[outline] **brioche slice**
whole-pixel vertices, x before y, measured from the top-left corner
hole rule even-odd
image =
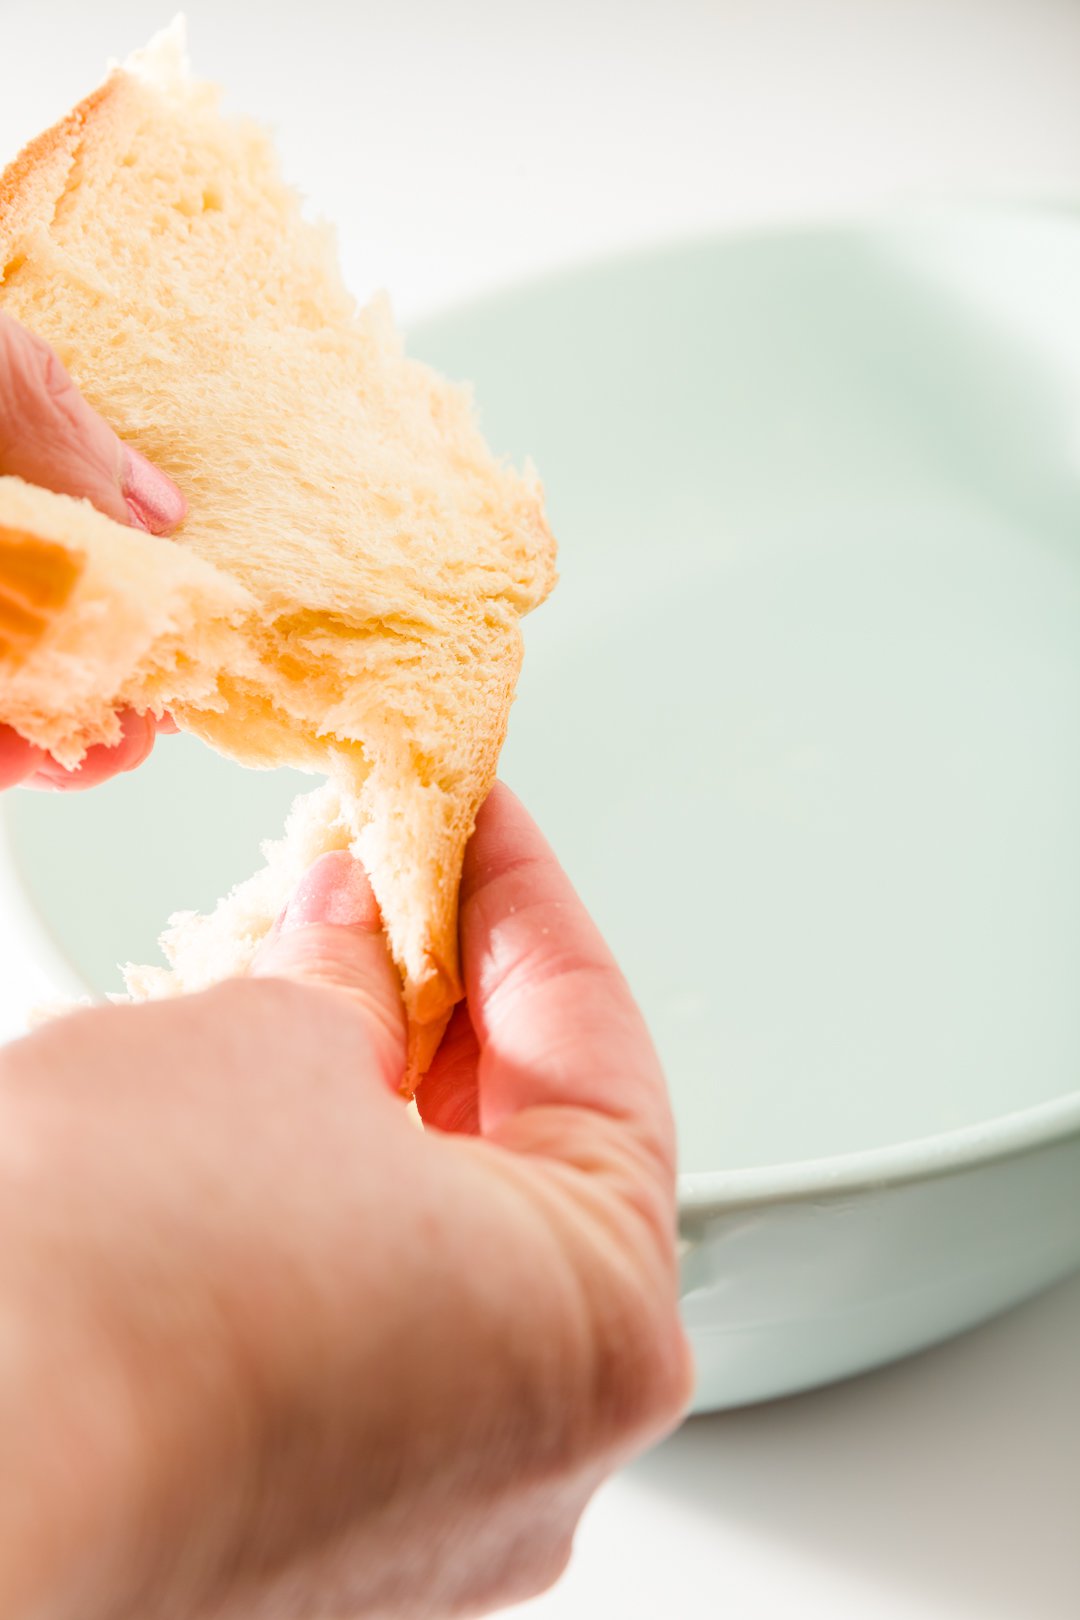
[[[95,742],[116,740],[118,707],[172,713],[179,725],[247,766],[289,765],[331,776],[334,786],[299,817],[305,849],[347,840],[367,865],[406,991],[413,1077],[424,1066],[459,990],[455,911],[464,846],[494,776],[521,658],[519,620],[554,584],[554,550],[537,481],[497,462],[477,431],[467,394],[405,355],[382,299],[358,311],[341,283],[328,230],[304,221],[262,130],[220,115],[214,88],[190,79],[175,25],[24,152],[0,179],[0,307],[52,344],[89,402],[184,490],[190,514],[171,541],[123,528],[77,501],[0,478],[0,718],[70,766]],[[246,964],[279,903],[290,863],[284,860],[203,928],[186,921],[172,941],[176,988]],[[161,971],[131,975],[134,989],[168,989]]]

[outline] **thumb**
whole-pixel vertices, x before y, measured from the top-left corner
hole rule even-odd
[[[363,866],[346,849],[325,853],[309,869],[254,959],[250,970],[253,976],[283,978],[327,989],[347,998],[363,1018],[380,1074],[390,1089],[400,1088],[406,1066],[406,1024],[399,976],[393,964],[382,927],[379,909]]]

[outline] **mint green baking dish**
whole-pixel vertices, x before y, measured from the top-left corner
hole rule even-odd
[[[744,1403],[820,1384],[909,1353],[988,1317],[1080,1265],[1080,256],[1080,224],[1068,210],[946,214],[877,225],[699,241],[553,276],[432,321],[412,335],[412,350],[474,383],[485,426],[498,448],[541,467],[562,552],[560,590],[528,627],[529,650],[503,771],[540,818],[622,959],[648,1014],[671,1077],[680,1132],[684,1310],[698,1361],[698,1409]],[[29,902],[28,938],[59,984],[117,988],[116,961],[148,958],[169,910],[207,903],[256,863],[258,838],[276,832],[298,778],[241,772],[183,738],[165,740],[145,770],[86,797],[7,796],[4,840]]]

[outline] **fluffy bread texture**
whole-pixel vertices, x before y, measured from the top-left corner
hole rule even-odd
[[[494,775],[521,659],[519,620],[554,584],[554,551],[537,479],[499,463],[478,432],[468,394],[405,355],[384,300],[357,310],[340,279],[329,231],[305,221],[262,129],[220,115],[215,88],[191,79],[175,28],[110,77],[63,121],[31,144],[0,179],[0,307],[51,343],[90,403],[183,489],[190,514],[170,541],[125,529],[78,501],[0,478],[0,718],[71,766],[91,744],[116,740],[118,708],[172,713],[179,725],[249,767],[292,765],[332,779],[294,819],[288,849],[209,919],[179,921],[168,943],[174,970],[132,970],[135,994],[191,987],[247,965],[303,857],[348,842],[369,871],[406,992],[413,1075],[421,1071],[460,992],[456,939],[457,894],[465,844]]]

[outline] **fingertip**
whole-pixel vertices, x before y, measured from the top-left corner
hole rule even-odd
[[[125,709],[118,714],[122,734],[115,744],[95,744],[88,749],[81,763],[68,769],[46,754],[37,768],[32,782],[26,785],[68,792],[85,790],[140,767],[152,752],[156,738],[156,725],[152,715]]]
[[[391,1091],[400,1089],[406,1068],[406,1021],[400,980],[383,933],[380,912],[364,868],[348,850],[327,851],[310,867],[257,952],[250,970],[255,977],[278,977],[322,987],[347,998],[363,1020],[380,1075]]]
[[[121,454],[121,489],[133,525],[158,535],[166,535],[174,531],[183,521],[187,514],[187,499],[169,477],[131,445],[123,444]]]
[[[118,747],[122,751],[115,769],[126,772],[133,770],[142,765],[152,752],[157,738],[157,726],[153,716],[150,712],[141,713],[128,709],[121,712],[119,717],[123,731],[123,738]]]
[[[364,866],[346,848],[324,852],[307,871],[294,892],[280,920],[280,932],[285,933],[315,924],[327,924],[378,934],[382,929],[381,913]]]
[[[0,724],[0,791],[27,782],[48,759],[47,753],[30,743],[10,726]]]

